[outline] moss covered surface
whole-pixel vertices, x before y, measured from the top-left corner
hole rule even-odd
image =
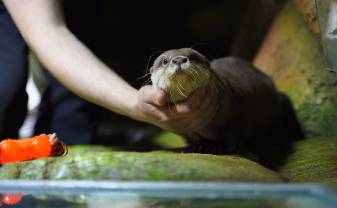
[[[285,93],[292,101],[299,120],[307,136],[311,138],[324,137],[337,137],[337,86],[337,74],[328,70],[328,67],[323,54],[319,39],[308,27],[292,1],[288,1],[287,3],[276,19],[267,36],[254,62],[256,66],[271,76],[274,80],[279,90]]]
[[[154,136],[154,138],[150,141],[159,147],[163,148],[164,149],[170,149],[183,148],[189,145],[185,138],[176,134],[169,132],[167,132],[163,131]]]
[[[251,161],[235,156],[218,156],[198,154],[186,154],[163,152],[138,153],[134,152],[115,152],[108,148],[98,147],[91,149],[87,147],[71,147],[68,156],[60,158],[51,158],[19,163],[6,164],[0,168],[0,179],[65,179],[83,179],[106,180],[139,180],[160,181],[164,180],[181,181],[237,181],[278,182],[283,181],[276,173],[261,166]]]
[[[320,32],[320,29],[318,21],[316,6],[315,0],[293,0],[299,11],[303,16],[310,29],[317,34],[321,33]]]
[[[307,139],[294,143],[292,151],[279,171],[282,176],[292,182],[306,182],[329,183],[337,184],[337,139],[325,139],[329,138],[337,138],[337,74],[329,71],[318,37],[309,29],[302,16],[292,2],[288,1],[271,28],[254,62],[256,66],[271,76],[280,91],[284,92],[292,101],[299,120],[307,137],[317,139]],[[183,154],[164,152],[137,153],[133,152],[117,152],[105,147],[74,146],[70,150],[69,155],[62,158],[49,158],[29,162],[8,164],[0,167],[0,179],[83,179],[106,180],[142,180],[159,181],[163,180],[182,181],[224,181],[279,182],[283,181],[277,174],[253,162],[236,156],[218,156],[199,154]],[[186,144],[180,136],[164,133],[154,138],[155,144],[164,148],[173,148],[184,147]]]
[[[284,166],[281,168],[280,172],[284,177],[289,179],[292,182],[299,182],[322,183],[337,184],[337,139],[332,139],[321,138],[317,139],[308,139],[294,143],[294,151],[287,159]]]

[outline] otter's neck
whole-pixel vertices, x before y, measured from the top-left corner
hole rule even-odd
[[[233,106],[233,94],[229,86],[218,78],[216,74],[212,73],[210,80],[208,84],[208,91],[207,96],[211,99],[211,104],[208,108],[212,109],[212,114],[204,127],[196,131],[196,134],[204,139],[215,141],[219,140],[218,136],[222,137],[227,133],[220,134],[219,132],[223,132],[223,126],[225,126],[227,122],[231,121],[232,114],[231,110]]]

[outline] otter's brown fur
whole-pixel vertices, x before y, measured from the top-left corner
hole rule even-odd
[[[216,108],[216,113],[209,123],[201,129],[187,136],[193,144],[201,144],[198,152],[215,152],[219,153],[235,151],[237,148],[256,140],[266,139],[276,131],[280,131],[280,125],[282,125],[284,114],[284,96],[278,92],[274,85],[272,80],[266,75],[255,68],[252,64],[245,60],[233,57],[229,57],[213,60],[210,64],[206,58],[195,50],[188,48],[172,50],[165,52],[157,58],[151,70],[152,76],[159,69],[164,71],[168,69],[168,66],[164,67],[163,62],[164,58],[166,59],[165,64],[173,64],[172,61],[179,57],[187,58],[184,62],[191,64],[187,66],[207,71],[207,73],[198,73],[200,77],[208,74],[209,78],[198,84],[208,84],[210,90],[215,90],[218,96],[210,98],[216,100],[216,105],[210,107]],[[167,91],[173,91],[176,89],[169,89],[172,85],[166,85],[164,81],[164,87],[156,86]],[[180,70],[184,72],[184,67],[178,67]],[[174,82],[174,79],[168,79],[168,82]],[[155,78],[152,83],[155,85]],[[200,149],[206,149],[205,151]]]

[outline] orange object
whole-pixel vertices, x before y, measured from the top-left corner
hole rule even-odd
[[[0,142],[0,164],[12,162],[18,162],[47,157],[52,157],[64,155],[67,153],[67,149],[63,142],[56,138],[56,134],[42,134],[31,138],[27,138],[19,140],[11,139],[6,139]]]
[[[20,202],[25,194],[10,194],[5,193],[1,195],[3,196],[2,197],[1,201],[3,204],[10,205],[14,205]]]

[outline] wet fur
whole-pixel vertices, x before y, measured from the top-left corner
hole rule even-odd
[[[243,152],[247,150],[258,157],[272,157],[265,154],[269,151],[263,151],[264,148],[273,149],[277,148],[289,143],[290,140],[304,138],[291,105],[286,96],[278,92],[270,78],[262,72],[256,69],[252,64],[245,60],[233,57],[227,57],[214,60],[204,69],[210,71],[210,78],[208,84],[213,86],[209,90],[217,90],[216,105],[211,106],[217,108],[217,112],[210,122],[203,128],[187,136],[191,144],[190,151],[194,152],[220,154],[227,153]],[[202,56],[199,60],[205,60],[201,65],[206,66],[207,59]],[[287,147],[280,151],[285,154],[291,148]],[[180,55],[180,51],[170,50],[174,55]],[[192,49],[184,49],[190,53],[194,53]],[[197,62],[192,64],[199,64]],[[274,163],[269,161],[268,163]],[[275,152],[270,153],[275,154]]]

